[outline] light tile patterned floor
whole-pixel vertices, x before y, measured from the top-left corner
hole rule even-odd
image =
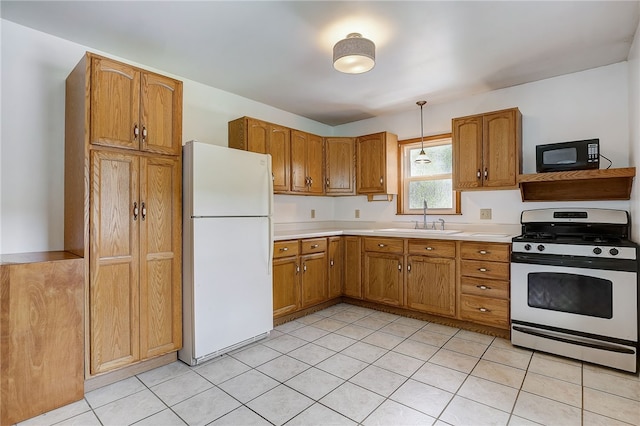
[[[507,425],[609,425],[640,424],[640,380],[637,376],[514,347],[506,340],[346,304],[340,304],[277,327],[269,338],[193,368],[179,361],[88,393],[83,400],[24,422],[21,425],[240,425]]]

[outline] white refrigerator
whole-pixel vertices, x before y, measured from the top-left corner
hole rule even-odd
[[[178,353],[179,359],[190,365],[198,364],[242,346],[268,336],[273,327],[272,284],[272,263],[273,231],[272,218],[273,194],[270,156],[192,141],[183,146],[183,347]]]

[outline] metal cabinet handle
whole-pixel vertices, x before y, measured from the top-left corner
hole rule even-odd
[[[319,247],[319,244],[315,244],[311,245],[311,248],[314,249]]]
[[[333,267],[334,265],[334,261],[332,258],[330,261],[330,266]]]
[[[485,268],[478,268],[478,271],[482,272],[486,272],[489,270]]]
[[[325,184],[326,182],[326,184],[327,189],[330,185],[330,182],[328,178],[327,177]]]
[[[385,247],[385,244],[379,243],[378,246],[382,248]]]
[[[482,255],[484,255],[488,254],[488,251],[484,250],[479,250],[478,253]]]
[[[434,250],[434,248],[432,247],[425,247],[425,250],[430,251]]]
[[[381,176],[380,179],[380,184],[383,185],[384,179],[383,181],[383,176]]]
[[[411,266],[409,263],[407,266],[407,271],[410,272],[411,270]]]
[[[486,167],[484,170],[484,178],[486,179],[488,176],[488,171]]]
[[[134,140],[137,140],[139,133],[139,129],[137,124],[138,123],[134,124],[133,132]]]
[[[398,270],[401,271],[402,269],[402,264],[399,263],[398,266]]]
[[[280,248],[279,251],[284,252],[288,251],[290,249],[287,247],[282,247],[284,248]]]
[[[482,307],[481,307],[477,309],[480,310],[478,311],[485,313],[487,313],[492,312],[486,308]]]
[[[141,214],[142,212],[141,219],[144,221],[146,218],[146,214],[147,212],[146,207],[144,202],[142,202],[141,205]]]
[[[305,262],[303,265],[303,272],[306,272],[307,271],[307,267]]]
[[[147,134],[147,130],[145,126],[143,126],[142,129],[142,141],[145,142],[146,140]]]
[[[309,184],[307,184],[311,187],[313,183],[313,181],[312,177],[307,178],[309,179]]]
[[[133,217],[134,221],[137,220],[139,212],[138,206],[137,202],[134,202],[133,209]]]
[[[476,287],[481,290],[487,290],[492,288],[484,285],[477,285]]]
[[[477,178],[479,179],[481,176],[481,172],[479,168],[477,171]]]
[[[294,265],[296,266],[296,274],[300,272],[300,268],[298,264]]]

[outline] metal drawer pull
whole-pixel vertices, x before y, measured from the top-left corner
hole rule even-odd
[[[298,264],[296,264],[296,273],[299,273],[300,272],[300,268]]]
[[[314,249],[319,247],[319,244],[315,244],[311,245],[311,248]]]
[[[410,273],[411,269],[411,265],[409,263],[407,266],[407,269]]]
[[[145,142],[146,140],[147,134],[147,130],[145,126],[143,126],[142,129],[142,142]]]
[[[489,253],[485,250],[480,250],[479,253],[480,254],[484,255]]]
[[[379,243],[378,246],[382,248],[383,247],[385,247],[385,244]]]
[[[431,251],[435,249],[431,247],[425,247],[425,250]]]
[[[480,178],[481,176],[481,172],[479,168],[477,171],[477,178]]]
[[[143,221],[146,219],[146,214],[147,212],[146,207],[144,202],[142,202],[141,205],[142,215],[141,217]]]
[[[487,313],[491,312],[491,311],[483,307],[482,307],[478,309],[480,312]]]
[[[476,286],[478,289],[485,290],[491,289],[490,287],[483,285],[478,285]]]
[[[332,258],[330,261],[330,266],[334,267],[332,266],[334,266],[334,261]]]
[[[279,251],[284,252],[289,250],[289,248],[287,247],[282,247],[284,248],[280,248]]]
[[[137,124],[134,124],[133,134],[134,136],[134,140],[137,140],[139,133],[139,129]]]
[[[133,217],[134,221],[137,220],[139,212],[138,206],[136,201],[135,203],[134,201],[133,212]]]
[[[485,268],[479,268],[478,270],[481,272],[486,272],[489,271]]]
[[[307,267],[305,262],[303,265],[303,271],[306,272],[307,271]]]
[[[400,270],[401,272],[402,268],[402,264],[398,264],[398,270]]]

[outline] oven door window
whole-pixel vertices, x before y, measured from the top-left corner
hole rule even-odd
[[[551,272],[528,273],[528,305],[531,307],[609,319],[613,317],[613,304],[612,281],[600,278],[575,274]]]

